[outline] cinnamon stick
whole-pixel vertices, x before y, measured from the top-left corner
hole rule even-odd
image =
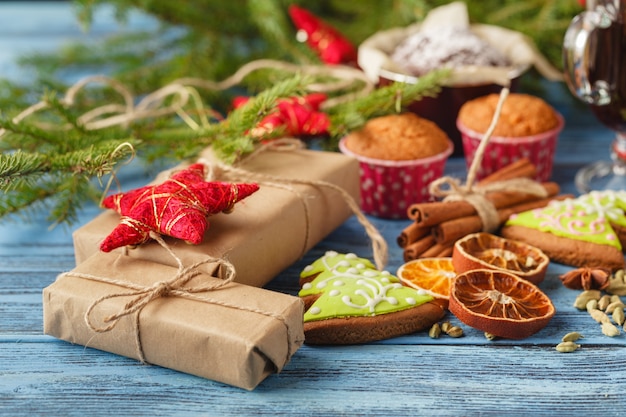
[[[537,173],[536,168],[528,158],[522,158],[506,166],[487,176],[478,182],[479,185],[483,185],[495,182],[519,178],[527,178],[534,179]]]
[[[471,216],[476,214],[475,208],[469,203],[465,201],[452,201],[450,202],[440,202],[416,203],[410,206],[407,212],[410,219],[414,220],[417,224],[423,227],[436,225],[446,221],[461,217]],[[486,195],[486,198],[493,204],[496,209],[500,209],[522,203],[536,200],[541,198],[535,195],[516,192],[496,191]],[[541,184],[546,191],[548,197],[555,196],[560,190],[559,184],[552,182],[547,182]]]
[[[430,234],[406,246],[403,253],[404,257],[404,261],[407,262],[410,260],[417,259],[422,253],[430,248],[435,242],[435,240],[432,234]]]
[[[439,257],[440,254],[452,249],[453,248],[453,244],[449,244],[445,243],[446,244],[435,243],[437,244],[432,245],[429,249],[425,251],[419,256],[420,258]]]
[[[449,220],[441,223],[432,228],[432,232],[436,242],[440,244],[450,244],[467,235],[473,233],[480,232],[483,227],[482,221],[478,215],[473,215]],[[538,200],[522,203],[498,210],[499,222],[501,225],[513,214],[546,206],[550,201],[563,199],[573,197],[570,195],[561,195],[561,196],[545,198]]]
[[[452,256],[454,245],[450,245],[450,246],[445,247],[442,251],[437,254],[436,257],[448,257]]]
[[[398,236],[397,241],[399,247],[404,248],[409,244],[414,242],[431,233],[431,227],[422,227],[413,222],[400,232],[402,233]]]

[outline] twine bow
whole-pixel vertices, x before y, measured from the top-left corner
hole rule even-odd
[[[451,177],[442,177],[430,183],[429,188],[431,195],[444,201],[465,201],[473,206],[481,220],[484,232],[494,232],[500,225],[498,212],[493,203],[485,196],[489,193],[496,191],[521,192],[542,197],[547,197],[547,190],[535,181],[527,178],[518,178],[490,183],[482,186],[474,184],[486,147],[497,124],[505,100],[509,93],[509,87],[503,87],[490,125],[482,138],[469,170],[465,186],[461,184],[459,180]]]
[[[226,260],[210,257],[187,267],[183,266],[182,262],[172,251],[159,234],[153,232],[151,236],[177,261],[178,269],[176,273],[171,279],[157,282],[149,286],[144,286],[125,281],[76,272],[68,272],[62,275],[95,281],[118,286],[130,290],[122,292],[108,294],[97,299],[89,307],[85,313],[84,318],[86,324],[93,332],[104,333],[112,330],[123,317],[134,315],[134,336],[137,356],[141,362],[147,363],[141,340],[140,327],[140,313],[151,302],[160,298],[173,296],[259,314],[279,320],[286,327],[287,343],[288,348],[283,367],[292,355],[291,330],[285,317],[277,313],[235,304],[197,294],[204,293],[217,290],[226,286],[234,280],[236,272],[234,266]],[[224,279],[209,284],[190,287],[185,286],[191,279],[201,274],[198,267],[207,263],[217,263],[226,270]],[[115,313],[102,318],[103,325],[99,326],[94,323],[93,314],[100,304],[107,300],[122,297],[131,297],[130,301]]]

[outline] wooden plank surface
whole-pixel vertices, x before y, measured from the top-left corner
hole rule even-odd
[[[74,267],[71,229],[62,227],[49,231],[44,215],[32,222],[0,222],[0,414],[4,416],[45,416],[236,415],[425,415],[460,416],[513,415],[584,415],[617,416],[626,414],[626,385],[624,379],[626,336],[607,338],[588,315],[571,307],[577,292],[563,288],[557,276],[569,268],[553,263],[542,286],[558,308],[556,316],[545,329],[524,341],[487,341],[480,332],[463,325],[466,337],[432,339],[421,333],[366,345],[343,347],[302,347],[281,374],[273,375],[251,392],[159,367],[143,365],[131,359],[67,343],[42,334],[41,291],[60,273]],[[0,72],[11,74],[15,57],[30,50],[53,48],[82,34],[67,3],[0,2]],[[559,142],[554,178],[562,184],[564,192],[574,192],[573,177],[580,165],[600,157],[606,159],[612,134],[600,126],[584,107],[571,99],[561,85],[546,84],[542,95],[566,116],[567,126]],[[270,289],[295,294],[300,270],[328,250],[356,253],[366,257],[372,254],[363,228],[353,217],[268,285]],[[371,219],[390,244],[389,270],[393,272],[402,264],[402,253],[394,241],[407,222]],[[556,353],[554,347],[565,333],[575,330],[585,334],[580,351],[569,354]],[[97,19],[95,38],[119,29],[106,11]],[[447,172],[464,174],[464,161],[456,159],[449,162]],[[91,206],[81,216],[81,224],[92,218],[99,210]],[[147,175],[137,177],[137,185],[147,182]],[[128,178],[137,173],[138,167],[129,167]],[[53,24],[42,24],[54,15]]]

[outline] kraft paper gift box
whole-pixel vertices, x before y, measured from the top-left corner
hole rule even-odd
[[[66,341],[106,351],[247,389],[252,390],[267,376],[282,369],[305,340],[302,327],[303,303],[298,297],[231,282],[227,283],[206,273],[192,269],[179,275],[179,269],[114,253],[97,253],[69,272],[59,275],[56,281],[43,290],[44,332]],[[117,321],[104,322],[103,318],[121,312],[133,301],[137,311],[129,311]],[[85,316],[91,307],[90,322],[95,328],[113,325],[108,331],[96,332],[87,322]],[[206,267],[216,273],[220,265],[209,261]],[[196,292],[200,287],[224,285],[212,290]],[[193,278],[181,286],[180,279]]]
[[[238,168],[252,175],[225,171],[215,179],[233,182],[257,182],[261,186],[258,191],[235,205],[233,212],[228,214],[222,213],[209,217],[209,225],[203,242],[196,246],[172,239],[166,240],[185,264],[193,263],[207,255],[226,259],[236,266],[237,274],[236,282],[259,287],[265,285],[279,273],[299,259],[310,249],[350,217],[353,213],[342,195],[331,187],[306,182],[325,182],[341,188],[359,204],[359,170],[357,161],[339,153],[308,150],[266,150],[244,161]],[[99,250],[99,244],[119,222],[120,216],[112,211],[107,211],[77,230],[73,235],[77,265]],[[170,258],[160,256],[161,252],[157,243],[149,242],[127,251],[130,257],[173,265]],[[209,153],[204,158],[213,159]]]

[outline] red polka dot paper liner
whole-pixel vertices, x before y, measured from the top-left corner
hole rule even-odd
[[[485,150],[482,162],[477,172],[477,179],[481,179],[518,160],[525,158],[529,159],[536,167],[537,172],[536,181],[548,181],[552,175],[553,162],[559,135],[564,125],[563,117],[557,113],[559,123],[557,127],[547,132],[531,136],[513,138],[509,137],[491,136]],[[457,120],[457,126],[461,134],[466,164],[469,169],[484,133],[479,133],[468,128]]]
[[[414,160],[395,161],[370,158],[355,154],[345,147],[345,140],[341,139],[339,146],[341,152],[358,160],[360,169],[360,186],[361,208],[364,213],[382,218],[395,219],[407,219],[407,208],[412,204],[429,201],[431,197],[428,190],[429,184],[443,175],[446,162],[453,150],[452,141],[444,152],[431,157]]]

